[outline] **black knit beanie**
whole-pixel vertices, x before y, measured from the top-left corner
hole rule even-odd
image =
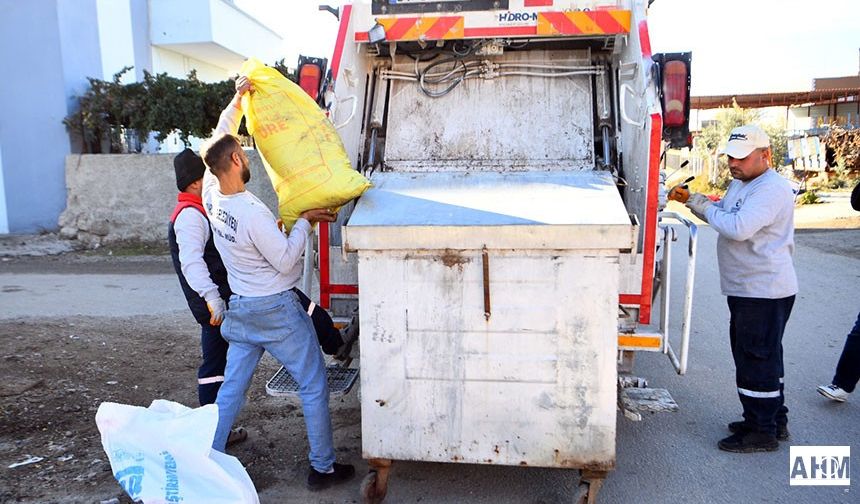
[[[184,191],[190,184],[203,177],[205,169],[204,163],[201,157],[196,154],[190,149],[186,148],[174,158],[173,162],[175,171],[177,187],[179,191]]]

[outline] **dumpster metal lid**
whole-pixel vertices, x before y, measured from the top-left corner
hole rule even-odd
[[[448,172],[410,173],[390,172],[378,173],[372,178],[373,186],[359,200],[343,232],[346,250],[431,249],[517,248],[523,249],[631,249],[636,238],[636,233],[610,173],[595,171],[555,171],[551,172]]]

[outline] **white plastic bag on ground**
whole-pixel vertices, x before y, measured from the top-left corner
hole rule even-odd
[[[154,400],[149,408],[106,402],[100,405],[96,415],[96,423],[115,478],[131,498],[146,503],[245,503],[258,504],[259,500],[253,483],[242,465],[236,458],[211,449],[218,418],[218,407],[213,404],[194,409],[167,400]]]

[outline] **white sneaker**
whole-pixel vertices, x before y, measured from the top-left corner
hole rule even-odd
[[[817,391],[822,395],[832,400],[839,402],[845,402],[848,396],[848,392],[833,384],[817,386]]]

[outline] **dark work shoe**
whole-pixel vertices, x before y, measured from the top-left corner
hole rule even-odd
[[[782,425],[778,424],[776,431],[776,437],[778,441],[786,441],[790,439],[790,434],[787,425]],[[745,422],[743,421],[736,421],[728,424],[728,430],[733,433],[744,432],[744,433],[749,431]]]
[[[738,432],[718,442],[718,448],[724,451],[739,453],[766,452],[777,451],[780,446],[775,436],[756,432],[746,432],[742,433]]]
[[[350,480],[355,474],[355,470],[353,466],[349,464],[345,464],[333,463],[333,472],[329,473],[320,473],[311,467],[309,471],[307,485],[311,491],[317,491],[325,489],[337,484]]]

